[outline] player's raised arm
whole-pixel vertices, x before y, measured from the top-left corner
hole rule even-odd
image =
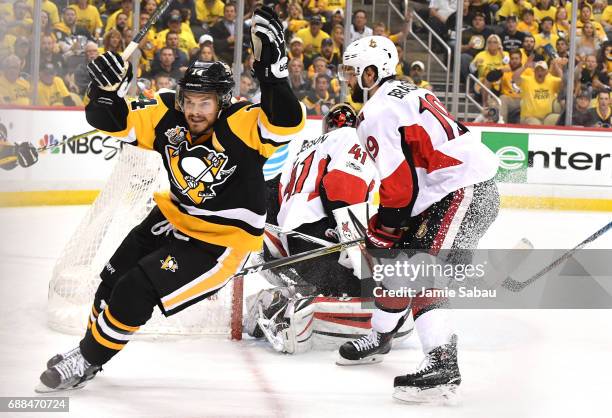
[[[277,146],[284,144],[303,128],[305,121],[304,113],[298,100],[288,84],[288,69],[285,43],[282,26],[278,17],[272,9],[264,6],[254,11],[253,24],[251,31],[251,38],[255,57],[254,68],[255,75],[260,83],[261,91],[261,110],[258,122],[258,126],[261,132],[262,142],[268,142]]]

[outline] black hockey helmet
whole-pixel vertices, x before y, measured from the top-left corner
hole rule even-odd
[[[184,92],[188,91],[206,93],[216,93],[218,97],[220,110],[230,106],[232,97],[232,91],[235,84],[233,78],[232,72],[229,66],[221,61],[207,62],[196,60],[187,68],[184,76],[180,80],[177,85],[175,102],[177,110],[183,111]]]
[[[357,115],[354,109],[348,103],[341,103],[332,107],[323,119],[323,134],[342,127],[356,127],[357,121]]]

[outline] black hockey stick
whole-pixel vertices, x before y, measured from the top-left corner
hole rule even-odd
[[[589,243],[592,242],[612,228],[612,222],[610,222],[588,237],[573,248],[567,251],[561,256],[550,264],[528,279],[522,282],[516,280],[509,276],[502,282],[502,286],[508,290],[514,292],[520,292],[526,287],[534,282],[569,258],[577,251]]]

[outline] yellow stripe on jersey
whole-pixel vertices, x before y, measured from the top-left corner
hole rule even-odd
[[[225,247],[229,247],[244,251],[259,251],[263,244],[263,235],[259,236],[253,235],[241,228],[233,226],[211,223],[198,218],[194,216],[187,215],[179,210],[175,203],[171,199],[168,192],[154,193],[154,199],[165,218],[180,231],[185,234],[198,240]]]
[[[218,264],[201,276],[197,278],[183,288],[181,292],[170,297],[162,299],[162,304],[166,310],[171,310],[176,308],[183,303],[213,291],[223,286],[240,267],[248,254],[248,252],[228,248],[224,254],[220,258]]]
[[[273,125],[268,119],[264,111],[259,107],[259,120],[266,129],[270,132],[276,135],[283,136],[287,136],[294,135],[300,132],[304,128],[306,119],[302,113],[302,120],[299,125],[294,127],[281,127]]]
[[[107,348],[115,350],[121,350],[126,345],[124,344],[120,344],[114,343],[110,341],[103,337],[97,329],[97,323],[93,323],[91,328],[92,334],[95,340],[100,344]]]
[[[111,323],[113,325],[117,328],[118,328],[131,333],[135,332],[141,327],[135,327],[126,325],[122,323],[112,316],[109,309],[107,307],[105,311],[107,317]]]

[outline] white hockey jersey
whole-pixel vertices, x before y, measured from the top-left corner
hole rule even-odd
[[[281,174],[279,189],[280,210],[277,216],[278,225],[285,231],[292,230],[303,224],[315,222],[327,216],[320,194],[321,185],[325,190],[325,195],[329,201],[341,201],[350,205],[367,201],[370,192],[374,190],[376,185],[376,170],[372,161],[360,145],[355,128],[345,127],[303,142],[295,158],[285,164]]]
[[[380,204],[379,215],[383,224],[398,227],[408,218],[419,214],[448,194],[463,187],[491,179],[497,171],[498,159],[484,144],[463,125],[452,117],[432,92],[403,81],[394,80],[384,83],[360,111],[357,130],[360,141],[374,161],[380,178]]]

